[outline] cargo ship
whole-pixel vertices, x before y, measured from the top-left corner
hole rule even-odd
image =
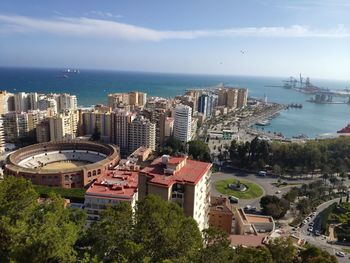
[[[336,132],[339,133],[350,133],[350,122],[347,126],[342,129]]]

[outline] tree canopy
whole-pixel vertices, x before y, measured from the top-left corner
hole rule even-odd
[[[312,172],[318,168],[324,172],[332,170],[339,173],[349,171],[350,167],[350,137],[343,137],[334,139],[320,140],[311,140],[304,143],[290,143],[274,142],[270,143],[257,137],[250,142],[240,143],[232,141],[229,151],[232,162],[242,167],[253,168],[263,168],[267,165],[273,168],[274,172],[280,174],[286,172]]]
[[[205,229],[201,234],[194,219],[185,215],[182,209],[178,204],[166,201],[156,196],[148,196],[136,204],[134,211],[129,202],[121,202],[117,205],[108,207],[100,215],[100,220],[93,223],[90,227],[86,227],[86,215],[81,211],[64,207],[64,200],[55,194],[50,194],[45,202],[38,202],[38,195],[29,181],[9,176],[0,185],[0,262],[27,263],[45,262],[50,263],[66,262],[99,263],[105,262],[138,263],[152,262],[175,263],[185,262],[204,263],[278,263],[301,262],[311,263],[318,262],[331,263],[336,262],[334,257],[325,252],[313,247],[309,247],[299,256],[290,239],[273,239],[268,245],[255,248],[231,247],[227,234],[221,230],[211,228]],[[266,197],[262,203],[278,203],[282,200],[274,197]]]
[[[0,262],[72,262],[76,260],[76,253],[74,246],[81,232],[82,228],[85,223],[85,217],[83,213],[79,211],[64,208],[64,200],[60,197],[54,194],[50,195],[48,200],[41,203],[38,202],[38,196],[30,182],[24,179],[20,179],[10,176],[0,183]]]
[[[189,148],[188,153],[193,159],[201,161],[209,162],[211,161],[210,152],[208,145],[204,142],[200,140],[196,140],[188,142]]]
[[[266,215],[272,216],[273,218],[278,219],[282,218],[286,213],[288,210],[290,205],[288,200],[281,198],[281,199],[276,196],[266,195],[261,198],[260,203],[262,210],[262,212]]]

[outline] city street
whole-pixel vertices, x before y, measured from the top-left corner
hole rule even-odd
[[[335,244],[327,243],[327,239],[323,236],[315,236],[315,232],[320,230],[320,213],[334,203],[340,202],[339,201],[339,197],[335,199],[331,200],[324,203],[319,206],[318,207],[316,211],[316,215],[310,220],[308,224],[306,224],[300,228],[298,232],[299,232],[301,238],[306,240],[309,243],[329,252],[330,254],[334,255],[338,251],[343,252],[343,248],[349,248],[349,247],[337,245]],[[346,256],[344,258],[340,257],[337,257],[339,263],[340,262],[349,262],[349,258],[350,254],[346,253],[345,252]],[[308,230],[310,222],[314,222],[313,230],[311,234]]]

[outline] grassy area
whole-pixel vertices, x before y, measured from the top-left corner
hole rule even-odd
[[[237,183],[237,179],[228,179],[226,180],[221,180],[216,182],[215,185],[216,190],[221,193],[225,195],[232,195],[238,198],[243,199],[251,199],[259,197],[263,195],[263,189],[258,185],[252,182],[244,180],[238,180],[247,187],[247,190],[243,192],[238,191],[228,188],[228,185],[233,183]]]
[[[68,188],[52,187],[36,185],[32,185],[38,194],[42,197],[47,197],[51,191],[65,198],[69,199],[73,202],[80,202],[80,203],[84,202],[85,189],[81,188]]]
[[[350,253],[350,248],[343,248],[342,250],[346,253]]]

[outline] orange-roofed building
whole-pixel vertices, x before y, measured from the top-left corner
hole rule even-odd
[[[88,189],[85,194],[85,209],[87,212],[88,217],[88,221],[94,221],[99,219],[99,214],[109,205],[115,205],[121,202],[129,202],[133,208],[134,207],[138,198],[137,190],[138,184],[138,171],[122,170],[108,170],[105,174],[99,177]]]
[[[152,194],[160,196],[165,200],[176,202],[184,209],[185,214],[194,218],[198,224],[200,230],[204,229],[208,227],[208,219],[210,200],[210,184],[211,168],[212,164],[209,163],[191,160],[186,157],[172,157],[164,154],[163,156],[155,160],[147,167],[140,171],[139,176],[139,198],[141,199],[147,195]]]

